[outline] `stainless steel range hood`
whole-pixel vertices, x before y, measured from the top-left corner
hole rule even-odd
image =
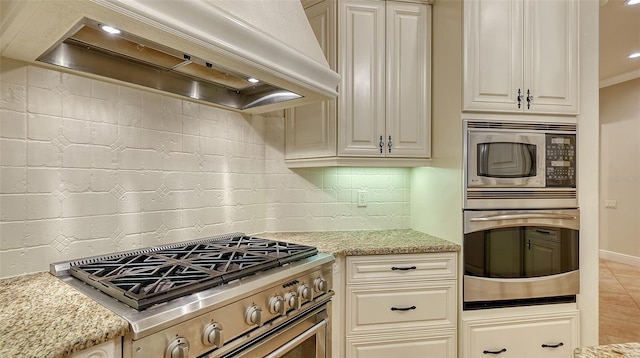
[[[236,111],[258,113],[296,106],[335,97],[339,76],[329,68],[298,0],[196,0],[186,1],[164,0],[49,0],[45,1],[2,1],[1,49],[3,56],[31,62],[35,61],[175,94]],[[119,29],[119,34],[107,33],[101,29],[106,25]]]

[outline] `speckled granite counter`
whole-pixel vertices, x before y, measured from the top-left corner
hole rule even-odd
[[[590,347],[576,348],[574,351],[574,358],[640,358],[640,342],[632,343],[614,344]]]
[[[374,231],[339,231],[272,233],[261,233],[253,236],[313,246],[317,247],[319,251],[339,256],[418,253],[437,252],[455,252],[460,251],[460,245],[423,233],[411,230],[379,230]]]
[[[47,272],[43,272],[0,280],[0,357],[6,358],[13,357],[25,358],[30,357],[46,358],[65,357],[76,351],[82,350],[126,334],[130,329],[128,322],[122,318],[71,287]]]

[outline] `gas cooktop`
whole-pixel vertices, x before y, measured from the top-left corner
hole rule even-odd
[[[317,249],[313,247],[246,236],[239,234],[199,240],[158,247],[154,247],[81,260],[69,263],[69,274],[138,310],[143,310],[151,306],[233,281],[318,254]]]

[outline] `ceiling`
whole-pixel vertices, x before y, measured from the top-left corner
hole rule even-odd
[[[636,77],[640,77],[640,58],[631,59],[627,58],[631,53],[640,52],[640,4],[631,6],[624,5],[625,0],[608,0],[600,9],[600,77],[601,85],[604,83],[612,84],[631,79]]]

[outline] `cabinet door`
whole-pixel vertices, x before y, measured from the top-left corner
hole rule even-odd
[[[72,354],[70,358],[122,358],[121,346],[122,337],[118,337],[118,338],[111,340]]]
[[[516,319],[494,322],[478,322],[466,325],[464,330],[465,340],[463,345],[464,351],[463,357],[486,357],[493,354],[497,354],[501,357],[534,358],[557,357],[573,358],[573,349],[578,346],[578,321],[577,312],[563,316],[545,319]]]
[[[529,108],[525,108],[525,112],[569,114],[578,114],[579,55],[578,32],[578,2],[574,0],[546,0],[544,1],[525,1],[524,6],[525,51],[524,55],[525,63],[525,74],[524,87],[529,90],[533,99]]]
[[[430,104],[431,32],[430,25],[431,13],[431,7],[425,4],[420,4],[393,2],[386,2],[386,9],[386,115],[386,156],[393,157],[430,157],[430,118],[431,108]]]
[[[342,76],[338,105],[338,115],[340,119],[338,139],[339,147],[338,151],[340,156],[382,156],[379,146],[380,138],[385,136],[385,103],[384,99],[385,89],[385,2],[377,1],[343,1],[339,3],[338,17],[339,27],[338,50],[339,54],[338,71]]]
[[[522,111],[518,107],[518,90],[522,91],[523,65],[523,17],[521,0],[475,0],[464,2],[464,79],[463,110],[502,111]]]
[[[336,156],[336,99],[302,106],[286,110],[286,130],[285,159],[292,159]],[[336,1],[324,1],[305,10],[307,17],[331,68],[335,70],[336,66]]]
[[[456,340],[455,331],[444,331],[446,332],[426,333],[421,334],[413,333],[409,333],[380,336],[351,337],[346,339],[346,358],[387,358],[391,357],[426,358],[452,358],[456,357]]]

